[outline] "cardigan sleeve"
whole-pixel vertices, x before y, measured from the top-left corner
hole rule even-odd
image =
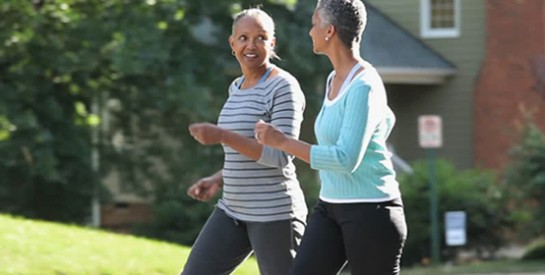
[[[320,170],[328,170],[349,173],[353,173],[359,166],[362,161],[370,141],[375,130],[380,121],[381,105],[377,97],[369,85],[364,83],[352,86],[346,93],[345,97],[342,102],[336,104],[344,104],[344,114],[338,139],[336,143],[332,145],[312,145],[310,155],[310,164],[313,169]]]

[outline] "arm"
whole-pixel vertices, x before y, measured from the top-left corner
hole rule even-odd
[[[227,145],[242,154],[256,161],[260,158],[262,151],[262,145],[258,143],[253,139],[245,137],[234,132],[220,128],[216,125],[209,123],[197,123],[189,125],[190,134],[200,143],[204,145],[209,145],[222,143]]]
[[[213,175],[203,178],[202,178],[195,183],[187,190],[187,194],[194,199],[201,201],[207,201],[211,199],[223,185],[223,181],[222,170],[220,170]]]
[[[272,96],[270,100],[271,120],[270,124],[288,137],[295,141],[298,139],[300,132],[300,128],[303,118],[303,114],[305,106],[305,98],[297,82],[289,82],[289,86],[282,82],[276,90],[271,92]],[[280,148],[271,146],[263,146],[263,151],[261,157],[258,162],[265,165],[275,167],[285,167],[293,158],[291,152],[285,151]]]
[[[261,121],[256,124],[255,132],[259,142],[284,151],[310,164],[313,169],[320,170],[333,170],[345,172],[352,172],[358,167],[362,160],[363,156],[372,136],[374,130],[374,126],[378,124],[377,114],[377,108],[381,108],[377,102],[370,102],[369,97],[370,91],[368,86],[360,86],[355,91],[351,91],[347,96],[346,103],[345,116],[342,121],[339,137],[335,145],[312,145],[286,136],[274,126]]]
[[[265,144],[273,148],[276,148],[296,157],[310,164],[310,151],[311,145],[303,141],[292,138],[287,136],[280,130],[274,126],[259,120],[256,124],[255,130],[258,140],[261,144]]]
[[[189,126],[190,134],[200,143],[204,145],[209,145],[222,143],[230,147],[240,153],[258,162],[258,163],[272,167],[283,167],[287,165],[293,157],[282,151],[268,146],[264,146],[252,138],[248,138],[237,133],[223,129],[211,123],[196,123]],[[270,96],[268,104],[268,108],[271,114],[271,124],[276,126],[284,133],[291,137],[296,138],[299,136],[301,123],[303,119],[303,113],[305,106],[305,98],[296,80],[287,80],[279,83],[268,92]]]
[[[319,170],[327,170],[351,173],[360,165],[376,127],[379,123],[384,104],[378,100],[377,96],[368,85],[358,85],[351,88],[344,102],[345,106],[344,115],[338,137],[337,142],[332,145],[311,146],[311,168]]]
[[[258,143],[255,139],[248,138],[228,130],[223,130],[222,138],[221,139],[221,143],[225,144],[232,148],[238,152],[256,161],[260,159],[262,153],[263,147],[262,145]]]

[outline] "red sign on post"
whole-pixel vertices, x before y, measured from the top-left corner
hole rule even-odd
[[[440,148],[442,145],[442,121],[440,116],[434,115],[423,115],[418,118],[419,144],[423,148]]]

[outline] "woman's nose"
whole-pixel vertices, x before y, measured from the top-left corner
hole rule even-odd
[[[258,43],[256,39],[251,39],[248,44],[247,47],[252,48],[252,49],[257,47],[257,43]]]

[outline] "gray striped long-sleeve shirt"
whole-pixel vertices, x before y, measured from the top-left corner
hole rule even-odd
[[[261,157],[257,162],[239,153],[230,147],[223,145],[225,155],[223,171],[223,178],[224,184],[222,197],[218,202],[218,207],[224,210],[231,217],[242,221],[259,222],[265,222],[297,218],[305,220],[307,212],[304,196],[297,179],[293,162],[293,157],[279,150],[264,145]],[[218,126],[249,138],[254,138],[254,128],[257,121],[261,119],[274,125],[288,135],[295,138],[299,137],[301,123],[305,106],[305,97],[296,79],[288,73],[279,69],[279,74],[268,79],[248,89],[240,90],[237,85],[241,78],[236,79],[229,87],[229,96],[221,111],[218,121]]]

